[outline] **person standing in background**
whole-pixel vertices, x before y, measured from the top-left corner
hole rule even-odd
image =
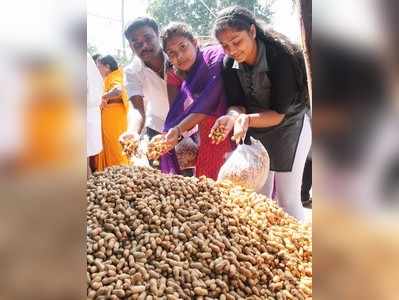
[[[92,57],[87,53],[87,107],[86,116],[87,120],[86,135],[86,153],[88,169],[88,175],[95,170],[95,162],[94,157],[101,152],[102,148],[101,125],[101,114],[100,107],[103,89],[103,80]]]
[[[101,109],[102,136],[103,146],[103,150],[96,158],[96,170],[99,171],[103,170],[107,167],[115,165],[128,165],[128,160],[126,156],[122,154],[122,147],[119,141],[119,138],[122,133],[126,131],[127,127],[128,101],[123,82],[123,71],[119,68],[115,59],[110,54],[98,59],[97,66],[104,80],[104,92],[102,96]]]
[[[95,53],[97,54],[92,55],[92,58],[97,65],[97,63],[98,59],[101,58],[101,54]]]

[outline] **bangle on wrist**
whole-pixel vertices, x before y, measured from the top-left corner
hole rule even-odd
[[[178,140],[179,142],[183,139],[180,127],[178,126],[175,127],[178,133]]]

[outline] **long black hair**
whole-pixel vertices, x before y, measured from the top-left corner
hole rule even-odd
[[[116,60],[113,56],[109,55],[106,55],[106,56],[99,58],[98,61],[99,62],[103,65],[105,66],[109,66],[109,67],[111,71],[112,72],[118,69],[118,64]]]
[[[256,20],[253,15],[248,9],[238,6],[230,6],[220,11],[217,16],[213,29],[213,35],[217,38],[218,34],[222,32],[228,28],[239,31],[249,31],[252,25],[254,25],[256,32],[256,38],[265,43],[266,46],[270,46],[275,48],[280,52],[287,54],[290,58],[296,74],[296,78],[298,87],[303,97],[307,102],[309,97],[308,94],[306,74],[306,69],[303,55],[301,49],[290,41],[287,37],[282,34],[277,32],[270,28],[264,28],[260,25],[260,21]]]
[[[177,36],[180,36],[188,39],[189,40],[193,43],[195,42],[195,39],[192,33],[192,31],[188,24],[180,22],[172,22],[167,25],[162,31],[161,38],[163,50],[166,51],[166,45],[169,40]]]
[[[97,53],[93,55],[92,54],[92,59],[95,61],[93,62],[97,62],[98,59],[102,57],[101,54]]]

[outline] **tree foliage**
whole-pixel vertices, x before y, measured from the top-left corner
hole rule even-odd
[[[132,56],[125,53],[125,54],[120,50],[118,50],[116,55],[114,56],[117,61],[119,65],[119,66],[123,67],[129,64],[132,60]]]
[[[266,0],[262,1],[258,0],[217,0],[219,1],[211,0],[150,0],[147,12],[156,20],[161,27],[162,27],[173,21],[178,21],[187,23],[192,27],[194,34],[202,36],[209,36],[215,19],[214,15],[220,10],[231,5],[239,5],[247,8],[254,13],[256,17],[261,19],[266,22],[270,22],[273,13],[271,7],[275,0]],[[209,10],[207,8],[202,2],[203,2],[208,6]]]

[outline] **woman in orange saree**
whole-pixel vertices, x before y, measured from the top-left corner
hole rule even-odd
[[[103,150],[96,158],[96,170],[101,171],[110,166],[117,165],[128,165],[128,160],[126,156],[122,154],[122,147],[119,142],[119,136],[126,131],[127,127],[128,98],[123,86],[123,71],[118,65],[115,59],[112,56],[108,55],[97,60],[97,65],[101,74],[104,79],[104,93],[102,97],[101,112],[102,130]]]

